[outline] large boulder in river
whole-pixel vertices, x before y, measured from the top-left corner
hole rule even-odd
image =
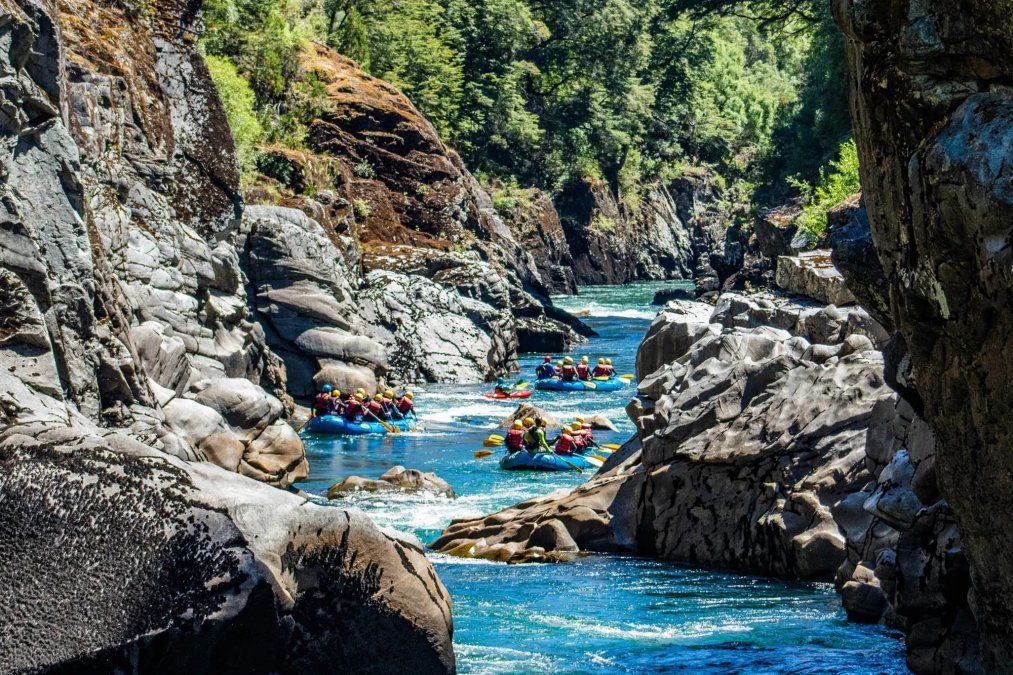
[[[55,669],[60,672],[322,672],[339,665],[354,671],[448,673],[455,669],[451,642],[450,599],[421,550],[403,540],[388,537],[359,512],[324,507],[206,464],[186,464],[121,435],[78,428],[11,427],[0,434],[0,547],[6,582],[16,591],[0,596],[0,613],[19,619],[7,625],[0,640],[0,661],[13,672]]]
[[[444,496],[452,499],[456,497],[456,493],[448,483],[434,473],[410,469],[397,465],[387,471],[375,480],[366,479],[358,476],[351,476],[330,487],[327,492],[328,499],[338,498],[349,492],[386,492],[429,493]]]

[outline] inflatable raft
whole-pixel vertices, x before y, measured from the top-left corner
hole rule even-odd
[[[497,392],[483,394],[484,397],[491,399],[525,399],[531,397],[532,391],[528,389],[516,390],[507,395]]]
[[[374,420],[350,421],[341,416],[331,415],[326,415],[319,417],[313,417],[307,422],[304,428],[307,432],[327,434],[360,435],[389,433],[383,425]],[[409,431],[415,428],[416,421],[413,416],[405,419],[388,421],[389,425],[401,431]]]
[[[589,381],[563,381],[555,377],[536,381],[535,386],[538,390],[561,391],[591,391],[608,392],[620,390],[626,385],[625,381],[617,377],[602,379],[595,378]]]
[[[597,470],[603,463],[597,459],[580,455],[569,455],[564,457],[553,453],[545,452],[532,455],[526,451],[521,451],[506,455],[500,461],[500,468],[508,470],[561,471],[572,471],[576,469],[585,470]]]

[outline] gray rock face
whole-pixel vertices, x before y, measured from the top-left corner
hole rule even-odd
[[[238,176],[224,112],[192,39],[198,6],[187,0],[156,0],[140,14],[119,5],[72,0],[60,4],[59,27],[43,4],[0,2],[0,93],[6,102],[0,121],[5,150],[0,153],[0,366],[0,555],[10,590],[1,600],[0,663],[12,671],[107,672],[313,672],[335,667],[452,672],[450,601],[421,550],[386,536],[359,513],[317,506],[236,473],[284,487],[307,474],[303,445],[285,421],[284,368],[268,348],[250,309],[234,240],[239,213]]]
[[[827,250],[818,250],[800,253],[796,256],[782,256],[777,259],[776,282],[781,289],[811,298],[820,302],[833,305],[847,305],[855,303],[855,297],[848,288],[844,278],[835,267]]]
[[[410,469],[397,465],[387,471],[375,480],[365,479],[358,476],[351,476],[330,487],[327,492],[328,499],[340,498],[344,493],[360,491],[373,492],[401,492],[416,493],[425,492],[445,496],[452,499],[456,497],[456,493],[448,483],[434,473]]]
[[[187,464],[115,434],[105,436],[79,428],[44,431],[15,427],[0,434],[0,527],[6,579],[16,591],[0,599],[3,615],[22,619],[0,635],[0,656],[6,667],[21,671],[56,667],[67,672],[212,672],[235,669],[250,672],[300,672],[328,670],[337,662],[352,670],[386,669],[441,673],[453,671],[449,598],[420,550],[385,535],[360,513],[312,505],[292,494],[264,486],[206,464]],[[389,651],[387,640],[396,640],[399,650]]]
[[[1013,204],[1008,167],[1013,159],[1013,98],[1007,85],[1013,73],[1013,18],[1008,1],[996,0],[966,4],[952,1],[867,3],[854,0],[835,0],[832,11],[845,34],[850,69],[851,101],[865,202],[873,241],[883,269],[894,323],[909,351],[908,359],[918,405],[938,439],[935,462],[940,488],[959,524],[974,586],[971,603],[981,631],[984,671],[1006,670],[1013,659],[1013,538],[1008,477],[1013,469],[1013,364],[1010,347],[1013,285],[1010,269]],[[934,627],[917,633],[919,645],[930,654],[939,652],[930,645],[947,635],[947,623],[941,618]],[[918,665],[957,667],[934,658]]]

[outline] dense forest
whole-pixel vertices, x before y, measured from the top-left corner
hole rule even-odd
[[[480,178],[555,192],[573,180],[595,178],[607,181],[627,205],[635,204],[646,185],[677,175],[689,165],[709,167],[726,182],[730,198],[762,206],[797,194],[817,205],[857,188],[857,163],[850,145],[843,46],[826,7],[760,19],[737,7],[699,0],[341,0],[211,0],[205,4],[206,33],[202,45],[226,105],[247,174],[255,172],[259,144],[300,147],[320,93],[312,81],[298,75],[298,53],[309,40],[321,42],[358,62],[365,70],[402,88]],[[819,208],[809,220],[819,228]]]

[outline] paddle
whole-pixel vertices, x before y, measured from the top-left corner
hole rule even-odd
[[[597,388],[597,384],[593,382],[588,381],[584,381],[585,388],[593,390]]]
[[[557,457],[573,470],[581,474],[583,473],[583,470],[567,461],[563,456],[558,454],[559,453],[554,453]]]
[[[370,410],[365,411],[383,426],[388,433],[396,434],[401,432],[395,427],[389,424],[380,418],[374,413]]]
[[[491,450],[477,450],[473,452],[474,459],[481,459],[490,456],[494,454]]]
[[[605,444],[602,444],[600,447],[611,450],[615,451],[621,448],[621,445],[613,443],[609,443]]]
[[[619,379],[629,380],[633,380],[636,376],[633,374],[625,374],[619,376],[618,375]]]

